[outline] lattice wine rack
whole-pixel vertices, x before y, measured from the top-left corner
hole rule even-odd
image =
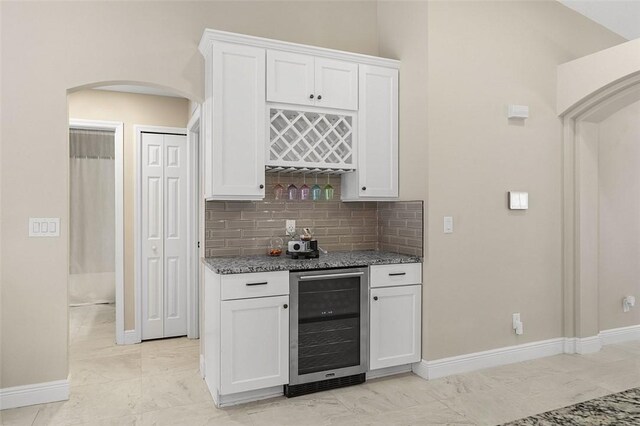
[[[296,170],[313,172],[321,170],[329,170],[339,174],[355,170],[354,155],[353,116],[326,113],[310,112],[270,108],[270,132],[269,147],[266,161],[267,169],[278,171],[292,171]]]

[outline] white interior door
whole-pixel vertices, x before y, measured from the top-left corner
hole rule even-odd
[[[187,231],[187,188],[188,174],[187,141],[186,136],[151,133],[142,133],[142,189],[142,218],[141,222],[142,232],[142,340],[185,335],[187,330]]]

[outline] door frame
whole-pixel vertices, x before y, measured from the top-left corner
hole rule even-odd
[[[69,118],[69,128],[99,130],[107,130],[114,131],[114,152],[115,156],[114,163],[115,205],[115,297],[115,305],[116,314],[115,329],[116,344],[125,344],[124,315],[124,159],[123,154],[124,142],[123,131],[124,127],[123,122],[96,120]]]
[[[188,163],[188,187],[192,188],[194,180],[194,173],[199,172],[193,168],[194,158],[197,164],[198,151],[190,146],[187,128],[144,125],[134,125],[135,153],[135,192],[134,215],[135,219],[134,228],[135,241],[134,245],[135,257],[135,329],[130,331],[135,335],[135,340],[127,343],[140,343],[142,339],[142,270],[141,266],[142,260],[141,240],[142,236],[141,214],[142,204],[142,166],[141,162],[142,156],[142,133],[152,133],[184,135],[187,139]],[[193,309],[191,305],[193,300],[191,296],[193,292],[193,286],[197,289],[198,283],[192,281],[192,265],[190,259],[193,255],[193,246],[187,252],[187,275],[188,279],[187,288],[187,330],[191,329],[191,318],[190,313]],[[194,203],[188,194],[187,216],[188,220],[188,244],[193,244],[192,233]],[[196,226],[196,232],[200,226]]]
[[[188,302],[187,307],[188,322],[187,327],[187,337],[191,339],[199,339],[200,297],[200,279],[202,275],[200,259],[203,248],[200,243],[201,239],[200,231],[204,229],[204,198],[201,191],[202,185],[200,172],[201,166],[202,127],[201,114],[201,107],[197,104],[187,125],[187,141],[189,156],[189,182],[188,203],[191,209],[188,219],[188,227],[189,231],[188,240],[188,252],[187,257],[190,267],[190,284],[187,289]]]

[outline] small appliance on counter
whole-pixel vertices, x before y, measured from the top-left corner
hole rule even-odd
[[[318,240],[314,239],[309,228],[303,228],[304,234],[298,239],[292,239],[288,244],[286,254],[290,256],[293,259],[304,259],[319,258]]]

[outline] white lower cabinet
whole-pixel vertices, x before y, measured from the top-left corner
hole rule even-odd
[[[289,359],[289,296],[276,296],[226,301],[221,302],[221,373],[220,394],[228,394],[271,387],[288,383]]]
[[[372,288],[370,292],[370,370],[396,366],[417,362],[421,360],[421,285],[409,285],[380,288]]]
[[[289,305],[288,272],[275,272],[222,275],[205,268],[203,288],[203,301],[202,354],[204,363],[201,367],[204,378],[217,406],[231,405],[263,397],[281,394],[283,385],[288,383],[289,371]]]

